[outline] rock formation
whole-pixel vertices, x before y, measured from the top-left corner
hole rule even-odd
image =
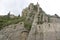
[[[6,27],[0,31],[0,40],[26,40],[28,34],[28,30],[25,29],[23,23],[22,24],[20,23],[16,24],[13,24]]]
[[[20,21],[18,24],[14,24],[7,26],[0,31],[0,40],[60,40],[60,17],[57,15],[56,14],[52,16],[51,15],[47,15],[42,9],[39,5],[38,2],[35,6],[32,2],[27,8],[23,9],[22,13],[22,17],[26,19],[21,23]],[[30,25],[31,27],[32,28],[29,30],[28,30],[25,28],[26,26],[24,26],[25,24],[24,23],[25,21],[25,23],[29,24],[29,27],[28,25],[29,29],[30,27],[29,28]],[[33,24],[31,25],[30,24]]]
[[[59,24],[60,24],[60,18],[59,17],[57,18],[57,16],[50,16],[50,15],[45,14],[45,12],[39,7],[39,4],[37,3],[37,13],[35,14],[35,16],[34,16],[34,21],[33,21],[32,27],[31,27],[30,33],[29,33],[27,40],[60,40],[60,25]],[[40,9],[39,9],[40,8]]]

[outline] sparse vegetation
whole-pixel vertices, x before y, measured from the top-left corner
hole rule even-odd
[[[15,24],[19,22],[23,21],[23,18],[20,17],[10,18],[7,16],[3,16],[1,17],[0,18],[0,30],[4,27],[10,25],[11,24]]]
[[[13,24],[16,24],[20,22],[24,22],[24,27],[29,30],[31,29],[31,23],[28,22],[30,21],[26,21],[25,18],[26,17],[21,17],[9,18],[8,20],[8,16],[2,16],[4,17],[0,17],[0,30],[6,26]]]
[[[40,24],[43,24],[43,15],[41,15],[41,19]]]
[[[38,20],[37,24],[43,24],[43,16],[42,14],[40,18],[38,15]]]
[[[24,22],[24,25],[26,29],[30,31],[31,27],[32,24],[28,22]]]
[[[37,6],[35,4],[34,9],[36,12],[37,10]]]

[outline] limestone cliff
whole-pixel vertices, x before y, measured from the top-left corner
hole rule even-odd
[[[28,37],[27,40],[60,40],[60,24],[59,26],[60,23],[44,23],[41,25],[35,25],[32,27]]]
[[[60,24],[59,26],[60,22],[60,17],[55,16],[57,15],[53,16],[47,15],[39,6],[38,2],[37,5],[37,11],[34,17],[34,21],[33,21],[31,29],[29,34],[27,40],[60,40]],[[40,9],[39,10],[39,8],[40,8]]]
[[[32,2],[27,8],[23,9],[22,14],[22,19],[19,23],[15,24],[12,24],[3,28],[4,29],[0,30],[0,40],[60,40],[60,17],[57,15],[56,14],[52,16],[51,15],[47,15],[42,9],[39,5],[38,2],[35,6]],[[24,21],[21,23],[21,22],[23,19]]]

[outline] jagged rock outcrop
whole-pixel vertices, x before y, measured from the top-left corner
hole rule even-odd
[[[4,28],[0,31],[0,40],[26,40],[28,33],[28,29],[27,31],[24,27],[24,24],[23,23],[19,23],[17,24],[13,24],[8,26]]]
[[[42,8],[39,6],[38,2],[37,5],[35,5],[32,3],[26,8],[22,12],[22,19],[24,19],[23,23],[14,24],[7,26],[0,31],[0,40],[60,40],[60,17],[57,15],[56,14],[54,16],[48,15],[42,10]],[[28,31],[27,29],[29,29]],[[31,30],[30,30],[31,27]],[[27,27],[25,28],[25,27]],[[27,29],[26,28],[27,28]]]
[[[60,24],[60,18],[55,16],[50,16],[50,15],[45,14],[45,12],[39,7],[39,4],[37,3],[37,13],[35,14],[35,16],[34,16],[34,20],[31,28],[31,30],[29,34],[27,40],[60,40],[60,25],[59,24]],[[40,9],[39,8],[40,8]]]

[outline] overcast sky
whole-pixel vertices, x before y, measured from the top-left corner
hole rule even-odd
[[[36,3],[38,2],[40,6],[47,14],[52,14],[50,15],[57,14],[60,16],[60,0],[0,0],[0,15],[6,15],[10,10],[11,14],[12,14],[16,15],[21,14],[22,10],[23,9],[29,5],[31,3],[37,4]]]

